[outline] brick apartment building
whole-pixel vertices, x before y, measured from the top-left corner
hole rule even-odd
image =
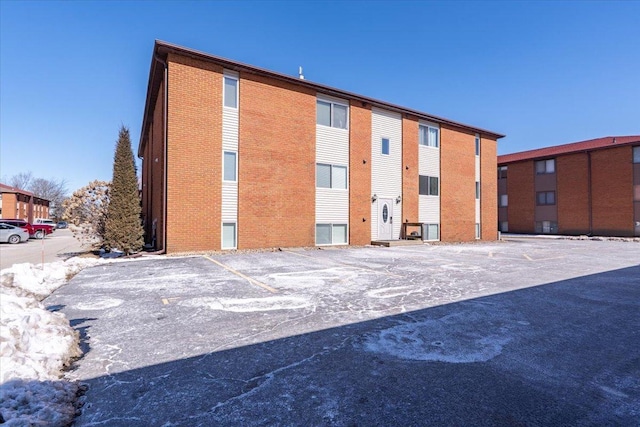
[[[142,209],[147,243],[168,253],[211,250],[326,245],[363,245],[375,240],[399,240],[403,232],[402,223],[422,223],[422,239],[448,241],[493,240],[497,239],[496,144],[503,135],[304,80],[166,43],[155,41],[138,154],[142,159]]]
[[[49,207],[50,201],[35,196],[33,193],[6,185],[0,183],[0,218],[9,219],[21,219],[31,223],[36,218],[49,218]]]
[[[498,156],[498,193],[499,229],[504,232],[564,234],[569,235],[640,236],[640,136],[620,136],[602,138]]]

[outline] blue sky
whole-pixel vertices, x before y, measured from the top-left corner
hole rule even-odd
[[[306,79],[508,135],[498,143],[500,154],[606,136],[640,134],[640,1],[577,2],[480,2],[291,2],[68,2],[0,1],[0,179],[30,170],[36,178],[66,179],[70,193],[96,179],[111,180],[115,142],[121,123],[130,128],[135,155],[138,143],[154,39],[158,39],[286,74],[297,75],[298,66],[303,66]]]

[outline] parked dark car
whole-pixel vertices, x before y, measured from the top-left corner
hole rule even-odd
[[[64,221],[59,221],[58,223],[57,221],[56,228],[59,229],[64,229],[68,227],[68,223]]]
[[[54,228],[52,226],[44,224],[31,224],[24,220],[20,219],[0,219],[0,223],[5,223],[17,227],[25,229],[29,233],[29,237],[39,239],[43,239],[47,235],[52,233]]]

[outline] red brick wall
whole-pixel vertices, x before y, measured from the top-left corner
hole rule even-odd
[[[481,180],[481,236],[482,240],[497,240],[497,234],[498,213],[497,202],[497,141],[482,137],[481,142],[480,171]]]
[[[315,150],[316,128],[316,96],[313,91],[264,77],[240,73],[239,164],[238,249],[249,248],[311,246],[315,245]]]
[[[632,150],[631,146],[613,148],[591,152],[592,168],[592,195],[593,233],[597,235],[632,236],[634,231],[633,216],[633,183]]]
[[[19,218],[17,215],[17,199],[16,194],[8,193],[2,193],[2,213],[1,218],[10,219]]]
[[[584,153],[573,154],[560,156],[556,158],[556,178],[557,192],[556,196],[558,219],[558,234],[584,234],[589,233],[589,195],[588,172],[588,155]]]
[[[403,171],[402,180],[402,210],[404,222],[418,222],[419,218],[419,149],[418,118],[402,118],[402,167]]]
[[[441,126],[441,145],[440,150],[441,158],[441,241],[470,241],[475,240],[475,134],[462,132],[445,126]]]
[[[364,106],[359,102],[351,102],[350,109],[350,141],[349,192],[349,244],[354,245],[361,245],[370,244],[371,240],[371,133],[372,114],[370,106]]]
[[[508,164],[507,181],[508,207],[508,220],[509,232],[520,233],[533,233],[535,230],[535,223],[534,219],[535,211],[534,166],[533,160]]]
[[[221,201],[222,77],[221,67],[193,59],[170,54],[168,58],[169,67],[168,148],[167,172],[168,176],[167,215],[167,252],[199,251],[220,249],[221,231],[221,216],[220,205]]]

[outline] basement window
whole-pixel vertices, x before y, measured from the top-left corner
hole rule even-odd
[[[316,245],[330,245],[347,244],[347,224],[316,224]]]
[[[222,249],[237,249],[237,244],[236,223],[222,223]]]

